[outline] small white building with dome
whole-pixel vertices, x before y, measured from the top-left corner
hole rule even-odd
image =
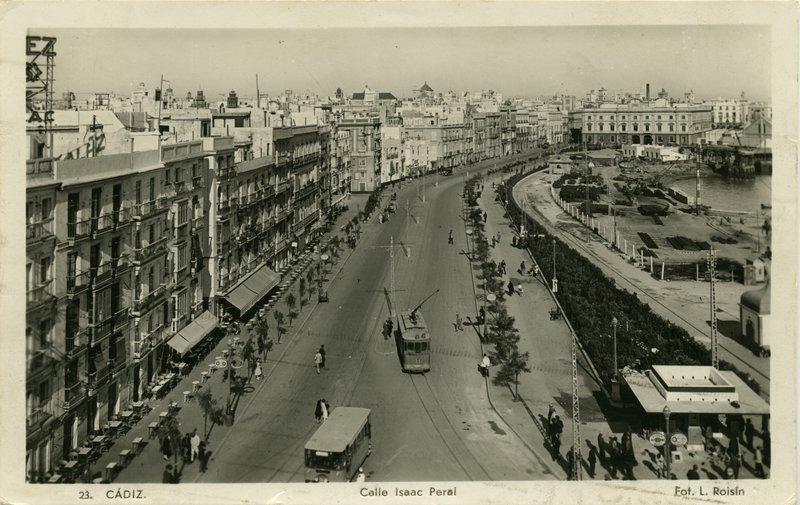
[[[741,296],[740,301],[740,329],[742,336],[764,348],[770,347],[770,340],[772,331],[770,321],[771,312],[770,301],[770,282],[768,282],[761,288],[744,292]]]

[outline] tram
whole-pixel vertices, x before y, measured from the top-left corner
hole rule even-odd
[[[305,445],[305,482],[347,482],[353,480],[359,468],[372,451],[370,413],[371,409],[352,407],[336,407],[328,418],[316,431]]]
[[[426,324],[422,314],[415,310],[402,313],[398,316],[397,329],[399,336],[399,345],[403,371],[410,372],[424,373],[430,370],[430,335]]]

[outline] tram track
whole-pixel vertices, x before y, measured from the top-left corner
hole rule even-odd
[[[689,327],[703,335],[706,330],[698,327],[645,290],[640,288],[632,281],[622,271],[586,246],[582,239],[575,236],[571,231],[561,224],[552,224],[545,215],[532,204],[527,206],[532,209],[528,212],[536,215],[550,232],[558,236],[567,242],[575,249],[581,251],[581,254],[587,255],[601,264],[602,268],[614,273],[618,284],[625,284],[635,293],[640,293],[650,301],[657,305],[677,319],[683,322],[684,328]],[[727,353],[730,360],[752,375],[757,375],[767,382],[767,387],[762,387],[761,393],[769,400],[769,376],[754,367],[733,353],[731,349],[720,342],[718,346]],[[708,345],[704,340],[703,343],[704,347]]]
[[[429,420],[455,462],[470,480],[478,481],[491,480],[488,472],[466,446],[454,427],[425,375],[414,375],[408,374],[411,383]],[[419,387],[424,383],[424,388]]]

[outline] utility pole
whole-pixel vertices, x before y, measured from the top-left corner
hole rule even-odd
[[[256,74],[256,81],[257,101],[257,108],[261,109],[260,108],[260,95],[259,91],[258,74]]]
[[[582,480],[582,468],[581,447],[582,443],[580,431],[580,419],[579,392],[577,368],[577,335],[573,332],[571,334],[571,361],[572,383],[572,414],[573,444],[572,449],[573,453],[571,473],[572,479],[578,481]]]
[[[719,370],[718,344],[716,310],[715,285],[716,251],[712,248],[708,253],[708,267],[710,287],[710,305],[711,341],[712,367]]]
[[[700,216],[700,171],[701,153],[701,149],[699,145],[698,147],[696,163],[696,195],[695,208],[696,216]]]
[[[554,238],[553,243],[553,268],[552,287],[552,291],[553,293],[557,293],[557,286],[556,263],[556,241]]]

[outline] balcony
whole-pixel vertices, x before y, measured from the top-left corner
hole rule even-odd
[[[43,427],[43,425],[53,418],[58,417],[59,413],[57,407],[57,403],[52,397],[44,402],[27,414],[26,419],[26,435],[29,437],[34,434]]]
[[[310,153],[305,155],[297,156],[293,156],[293,162],[295,166],[299,166],[313,162],[317,161],[318,157],[319,157],[319,153]]]
[[[131,210],[131,217],[135,220],[141,220],[168,210],[169,206],[169,199],[162,197],[147,202],[134,204]]]
[[[93,389],[97,389],[104,384],[106,380],[110,377],[111,372],[111,368],[109,365],[109,361],[103,361],[101,367],[97,371],[88,373],[88,386]]]
[[[146,312],[154,306],[165,295],[166,289],[166,284],[163,283],[145,295],[141,295],[139,299],[133,300],[132,308],[131,310],[134,315],[140,315]]]
[[[276,189],[275,193],[280,194],[288,190],[292,187],[291,181],[287,179],[278,183]]]
[[[67,293],[69,296],[73,296],[88,288],[91,281],[91,270],[86,271],[73,276],[67,276],[66,283]]]
[[[26,240],[29,245],[32,242],[48,239],[53,237],[53,218],[48,218],[41,221],[29,224],[26,227]]]
[[[128,260],[127,254],[116,258],[112,258],[110,262],[111,267],[112,271],[112,277],[116,277],[122,275],[127,272],[130,267],[130,263]]]
[[[286,219],[291,215],[291,211],[287,209],[282,209],[276,212],[276,223],[280,223]]]
[[[300,188],[295,190],[293,195],[295,200],[299,200],[316,193],[319,188],[316,182],[310,182]]]
[[[56,160],[56,158],[41,158],[43,159],[26,160],[26,175],[32,176],[43,175],[52,176]]]
[[[65,354],[69,357],[74,357],[83,351],[88,348],[89,336],[90,328],[87,327],[79,330],[72,336],[67,335],[65,342]]]
[[[95,346],[99,344],[112,333],[114,319],[112,315],[107,316],[101,316],[92,324],[90,324],[91,346]]]
[[[295,225],[294,229],[299,229],[307,226],[318,220],[318,216],[316,212],[314,212],[299,220]]]
[[[192,219],[191,220],[191,226],[192,230],[198,230],[204,227],[204,216],[199,216]]]
[[[191,178],[192,189],[196,190],[202,188],[203,186],[203,179],[201,176],[197,176]]]
[[[97,267],[93,267],[89,269],[90,275],[92,279],[92,286],[94,290],[102,289],[113,277],[114,270],[111,262],[109,261]]]
[[[232,178],[236,176],[237,174],[235,167],[230,167],[226,168],[217,168],[217,180],[224,180]]]
[[[26,361],[28,378],[29,378],[48,366],[56,364],[57,362],[50,354],[45,351],[41,350],[30,355]]]
[[[71,245],[80,240],[87,238],[93,232],[92,225],[92,220],[74,221],[67,221],[67,238],[70,244]]]
[[[188,221],[180,225],[175,225],[173,228],[173,240],[180,242],[188,239],[189,235],[189,221]]]
[[[66,385],[64,392],[65,394],[63,407],[65,411],[70,411],[76,409],[83,401],[86,397],[86,391],[84,387],[81,383],[76,383],[71,385]]]
[[[36,309],[42,305],[55,300],[55,296],[50,291],[50,285],[52,282],[52,278],[42,283],[27,291],[27,305],[26,309],[29,311]]]
[[[159,255],[166,253],[166,247],[167,237],[162,237],[147,245],[134,248],[133,253],[133,262],[140,264]]]

